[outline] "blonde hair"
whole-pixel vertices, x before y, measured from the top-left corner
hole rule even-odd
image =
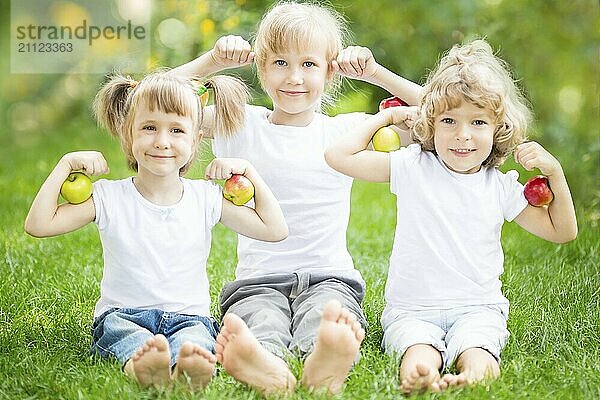
[[[199,86],[196,79],[192,80],[179,77],[166,70],[160,70],[146,75],[139,83],[130,77],[117,74],[111,74],[94,99],[93,110],[98,123],[119,139],[129,167],[137,172],[137,162],[132,153],[133,131],[133,122],[137,111],[142,104],[152,111],[156,110],[192,118],[194,137],[192,157],[180,170],[180,175],[184,175],[194,160],[202,135],[203,104],[198,93]],[[248,95],[246,87],[240,80],[229,76],[215,76],[203,81],[204,87],[214,90],[215,116],[215,134],[232,135],[242,127],[244,118],[244,105],[247,101]]]
[[[264,88],[264,73],[268,54],[287,52],[291,50],[302,50],[320,43],[327,43],[326,58],[328,62],[328,83],[323,98],[323,102],[331,102],[341,83],[341,76],[333,73],[330,62],[335,59],[348,40],[349,32],[345,18],[332,8],[309,2],[282,1],[278,3],[265,14],[260,23],[254,39],[255,62],[257,67],[257,73],[260,81]]]
[[[526,140],[526,135],[532,116],[525,99],[512,78],[507,63],[494,55],[491,47],[486,41],[479,39],[466,44],[453,46],[441,59],[438,66],[429,76],[424,88],[419,106],[420,112],[413,131],[414,140],[421,144],[424,150],[434,151],[434,125],[436,117],[446,111],[457,107],[464,101],[492,111],[496,118],[496,128],[494,132],[492,149],[488,158],[484,161],[483,166],[497,167],[502,164],[516,146]]]

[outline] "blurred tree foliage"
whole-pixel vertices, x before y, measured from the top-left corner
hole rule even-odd
[[[562,1],[558,0],[450,0],[446,1],[400,0],[332,0],[330,4],[347,18],[353,35],[352,43],[370,47],[378,62],[408,79],[422,83],[443,52],[456,43],[484,36],[509,64],[531,103],[536,116],[536,124],[531,133],[532,138],[541,141],[562,160],[569,160],[565,168],[572,183],[578,176],[591,175],[591,181],[574,189],[597,207],[599,198],[600,140],[600,8],[597,0]],[[102,79],[100,75],[78,75],[10,74],[8,57],[10,17],[8,0],[0,0],[0,22],[3,34],[0,38],[4,56],[0,60],[2,68],[0,110],[1,137],[7,144],[22,147],[48,138],[66,125],[91,122],[89,104]],[[237,34],[250,39],[262,14],[274,3],[264,0],[154,0],[152,10],[152,55],[147,68],[179,65],[210,49],[218,37],[227,34]],[[380,99],[389,95],[382,90],[359,81],[346,85],[337,106],[330,112],[362,110],[375,112]],[[166,19],[176,20],[185,27],[175,45],[166,46],[161,39],[160,28]],[[239,76],[252,85],[256,103],[265,104],[269,102],[260,90],[253,68],[227,71]]]

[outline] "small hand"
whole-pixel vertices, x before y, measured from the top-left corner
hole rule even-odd
[[[334,71],[346,77],[368,81],[375,73],[378,67],[378,65],[373,56],[372,52],[367,47],[357,46],[349,46],[341,51],[338,55],[336,59],[332,61],[332,64]]]
[[[415,106],[404,106],[402,107],[391,107],[382,111],[390,114],[391,124],[393,124],[404,130],[408,130],[412,129],[418,117],[418,112],[419,108]]]
[[[234,174],[245,175],[250,167],[251,166],[249,162],[243,159],[235,158],[216,158],[207,165],[205,175],[206,178],[211,180],[228,179]]]
[[[228,35],[218,39],[211,51],[211,57],[214,63],[224,69],[239,67],[250,64],[254,61],[255,53],[252,51],[250,43],[240,36]]]
[[[109,170],[107,162],[102,154],[97,151],[78,151],[65,154],[60,161],[65,163],[70,171],[82,171],[88,176],[108,174]]]
[[[539,144],[533,141],[520,144],[516,148],[514,154],[515,161],[521,164],[526,170],[530,171],[537,167],[541,172],[541,173],[547,176],[551,176],[563,170],[558,160],[553,156]]]

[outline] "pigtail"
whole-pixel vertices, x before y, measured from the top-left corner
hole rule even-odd
[[[109,79],[102,87],[95,97],[93,104],[93,109],[95,117],[100,125],[116,137],[120,137],[122,133],[122,128],[130,105],[128,101],[129,95],[135,88],[138,82],[134,80],[130,77],[126,77],[119,74],[113,74],[108,77]]]
[[[215,117],[214,128],[214,136],[221,135],[227,137],[231,137],[243,127],[245,115],[245,106],[248,101],[249,95],[246,85],[240,80],[230,76],[221,75],[214,76],[204,81],[204,86],[213,90],[214,94]]]

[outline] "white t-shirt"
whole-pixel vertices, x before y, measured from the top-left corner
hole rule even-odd
[[[221,187],[211,182],[181,178],[184,187],[182,199],[172,206],[159,206],[145,199],[135,187],[131,177],[121,180],[111,180],[101,179],[94,183],[93,197],[96,213],[95,222],[98,227],[103,249],[104,269],[101,284],[101,295],[93,313],[97,317],[110,308],[156,308],[164,311],[193,315],[209,316],[210,299],[206,265],[211,243],[211,228],[220,220],[222,203]]]
[[[434,153],[421,150],[420,145],[414,144],[390,154],[391,166],[390,189],[397,197],[397,223],[385,295],[388,306],[414,310],[426,308],[447,308],[476,304],[503,304],[508,306],[508,302],[501,292],[501,282],[499,278],[503,271],[504,258],[500,240],[501,230],[504,220],[512,221],[527,205],[522,186],[513,172],[505,174],[494,168],[483,168],[475,174],[462,174],[451,171]]]
[[[346,246],[346,235],[350,210],[350,193],[353,180],[329,167],[325,162],[324,153],[327,147],[347,134],[360,122],[365,119],[365,113],[351,113],[331,117],[316,113],[312,122],[307,127],[300,127],[271,124],[267,118],[271,111],[266,108],[247,105],[244,128],[229,140],[219,136],[213,140],[213,152],[218,157],[233,157],[246,159],[252,163],[272,191],[279,202],[289,228],[289,238],[277,243],[267,243],[238,235],[238,263],[235,276],[240,279],[270,274],[304,271],[346,274],[350,277],[361,280],[360,274],[355,268]]]

